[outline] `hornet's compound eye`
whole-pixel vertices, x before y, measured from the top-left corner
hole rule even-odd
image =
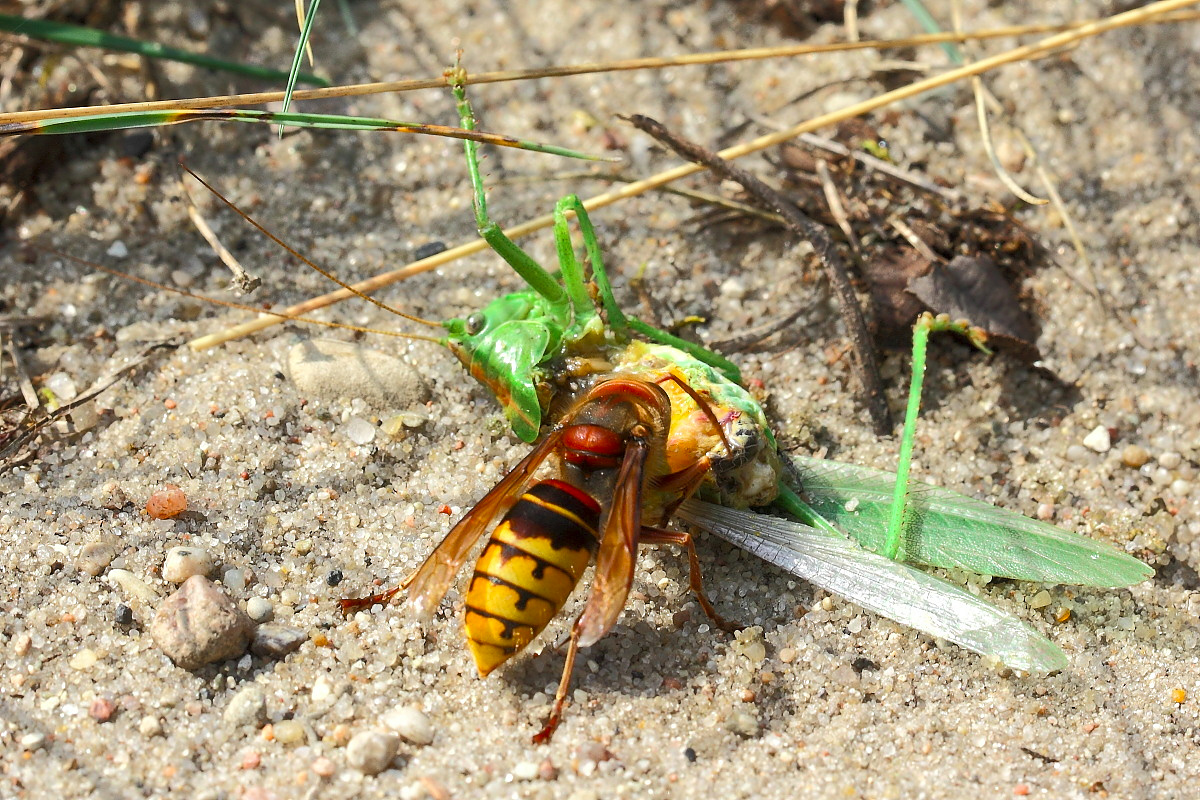
[[[481,312],[477,312],[470,315],[466,320],[466,331],[469,336],[473,336],[478,334],[486,327],[486,318]]]

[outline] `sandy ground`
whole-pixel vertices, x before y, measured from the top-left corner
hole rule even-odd
[[[343,619],[334,601],[405,574],[523,452],[489,399],[440,348],[420,342],[365,340],[406,360],[431,388],[429,404],[394,410],[303,395],[281,374],[291,345],[311,328],[278,329],[211,352],[161,354],[101,397],[99,425],[1,477],[0,797],[677,797],[1186,797],[1199,776],[1200,503],[1197,363],[1200,29],[1192,25],[1114,33],[1052,60],[1002,69],[987,82],[1044,154],[1093,259],[1100,300],[1070,276],[1085,273],[1053,211],[1022,213],[1056,261],[1027,285],[1042,315],[1041,350],[1058,383],[1025,366],[936,347],[916,472],[944,485],[1130,548],[1159,569],[1157,578],[1128,590],[1101,591],[995,581],[983,591],[1061,644],[1072,665],[1056,676],[1023,676],[859,610],[710,538],[699,549],[714,598],[724,613],[753,627],[739,638],[711,632],[687,591],[686,566],[670,551],[643,553],[634,598],[615,631],[584,654],[565,724],[549,747],[528,744],[548,708],[562,658],[551,646],[482,681],[476,679],[453,612],[422,628],[396,607]],[[35,188],[29,214],[7,234],[2,295],[7,313],[42,313],[54,319],[26,356],[34,372],[68,395],[152,341],[212,332],[240,315],[116,280],[14,245],[24,237],[145,276],[218,295],[228,276],[185,218],[175,162],[180,155],[244,208],[343,276],[363,276],[410,259],[419,246],[473,236],[465,174],[456,143],[385,135],[301,134],[281,142],[259,127],[214,126],[160,130],[146,155],[122,160],[123,138],[71,143],[69,163]],[[595,216],[618,285],[643,270],[655,313],[668,320],[703,314],[702,336],[720,339],[802,302],[810,309],[782,341],[735,357],[770,393],[768,410],[784,442],[882,469],[894,464],[896,440],[872,435],[841,352],[845,339],[825,283],[779,234],[748,242],[687,224],[694,211],[680,198],[648,195]],[[439,74],[460,40],[470,69],[484,70],[779,43],[778,29],[734,19],[726,3],[559,4],[449,2],[354,8],[364,31],[349,37],[332,14],[314,42],[323,68],[342,82]],[[638,174],[675,164],[612,115],[645,112],[706,143],[753,119],[791,123],[873,93],[876,52],[849,55],[493,86],[473,92],[487,127],[600,152],[608,135],[627,141]],[[231,595],[271,601],[276,621],[308,632],[310,640],[284,660],[250,657],[190,672],[173,667],[148,636],[153,610],[173,588],[160,576],[167,549],[198,544],[248,580]],[[880,124],[896,154],[982,200],[1004,197],[980,147],[969,92],[956,89],[911,101]],[[556,195],[603,191],[605,181],[546,177],[576,167],[529,153],[488,154],[495,217],[513,222],[550,210]],[[472,258],[391,290],[389,300],[432,319],[462,315],[516,282],[494,256]],[[289,302],[325,291],[324,279],[299,267],[203,196],[205,215],[268,287],[255,301]],[[403,744],[392,768],[369,778],[347,765],[345,741],[404,705],[421,707],[436,729],[431,746]],[[202,9],[190,24],[221,48],[283,65],[291,39],[249,8],[249,33]],[[452,123],[452,105],[443,91],[331,105],[332,109]],[[1075,2],[966,4],[971,26],[1071,19],[1084,12]],[[192,512],[177,521],[151,521],[140,510],[151,491],[172,482],[187,492]],[[200,95],[230,90],[228,79],[163,66],[167,94]],[[863,18],[864,34],[885,37],[917,30],[898,4]],[[227,716],[232,698],[253,683],[266,695],[266,721]],[[146,11],[166,41],[187,39],[184,11],[159,3]],[[415,426],[362,444],[361,425],[401,413]],[[372,309],[346,304],[333,318],[412,331]],[[895,354],[883,366],[894,408],[902,404],[906,358]],[[1099,454],[1082,442],[1099,425],[1115,431],[1113,449]],[[116,556],[96,577],[83,569],[98,542]],[[122,568],[151,591],[141,599],[111,578]],[[1127,446],[1143,447],[1150,459],[1139,469],[1123,463]],[[139,74],[108,64],[112,79],[137,85]],[[553,259],[548,237],[529,241],[538,258]],[[97,698],[116,707],[105,723],[91,714]],[[133,608],[132,625],[116,623],[119,603]],[[1027,606],[1046,587],[1051,606]],[[942,65],[938,49],[912,55]]]

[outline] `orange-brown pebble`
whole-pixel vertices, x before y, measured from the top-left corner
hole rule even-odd
[[[1171,691],[1171,698],[1173,703],[1180,704],[1184,703],[1187,698],[1187,693],[1185,689],[1181,688],[1176,688]]]
[[[166,398],[164,401],[164,407],[169,410],[173,410],[177,407],[177,403],[171,398]]]
[[[1059,623],[1065,623],[1071,618],[1071,609],[1064,607],[1060,607],[1055,614],[1055,621]]]
[[[186,510],[188,506],[186,495],[177,486],[169,485],[163,489],[153,493],[148,500],[146,506],[146,514],[154,519],[169,519],[177,516]]]
[[[1030,787],[1026,784],[1017,784],[1014,788],[1013,793],[1017,796],[1026,796],[1030,794]]]
[[[243,754],[240,766],[242,770],[250,770],[257,769],[261,764],[261,752],[254,750],[248,750]]]
[[[756,699],[756,693],[752,690],[747,689],[742,692],[741,697],[742,702],[753,703]]]
[[[115,704],[109,698],[103,697],[98,697],[91,702],[89,709],[89,716],[101,724],[110,720],[115,712],[116,708]]]

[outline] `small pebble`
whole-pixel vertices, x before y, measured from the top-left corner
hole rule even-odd
[[[97,663],[99,659],[97,654],[91,649],[85,648],[74,655],[69,662],[69,666],[74,669],[82,671],[88,669]]]
[[[530,781],[536,779],[539,773],[539,765],[531,761],[524,761],[515,765],[512,770],[512,774],[515,779],[522,781]]]
[[[417,261],[432,257],[446,250],[447,248],[446,244],[440,241],[432,241],[418,246],[413,252],[413,260]]]
[[[273,604],[269,600],[259,597],[254,597],[246,602],[246,611],[249,617],[256,622],[261,623],[267,622],[273,618],[274,614]]]
[[[1121,456],[1122,463],[1127,466],[1134,469],[1139,468],[1147,463],[1151,457],[1149,451],[1139,445],[1133,444],[1129,444],[1123,448]]]
[[[275,724],[274,728],[275,740],[280,743],[285,745],[296,744],[307,740],[307,735],[305,730],[303,724],[295,720],[284,720]]]
[[[163,731],[161,723],[157,717],[153,715],[147,715],[142,718],[138,727],[140,733],[147,738],[161,735]]]
[[[332,683],[326,675],[320,675],[314,683],[311,690],[311,698],[314,703],[322,703],[330,698],[334,692],[334,687]]]
[[[1187,693],[1185,689],[1181,688],[1176,688],[1171,691],[1171,699],[1172,703],[1181,704],[1187,701]]]
[[[93,542],[82,547],[75,563],[81,571],[91,576],[98,576],[110,565],[116,554],[116,548],[109,542]]]
[[[242,688],[231,698],[222,715],[223,720],[228,724],[235,727],[243,727],[252,726],[256,728],[264,724],[267,718],[266,696],[262,688],[255,684],[251,684]]]
[[[1055,512],[1055,506],[1051,503],[1040,503],[1037,509],[1036,515],[1038,520],[1045,521],[1049,521],[1053,520]]]
[[[111,569],[106,575],[106,580],[121,589],[129,600],[136,600],[146,604],[154,603],[159,599],[159,595],[151,586],[128,570],[120,569]]]
[[[34,751],[41,749],[47,741],[47,736],[43,733],[37,732],[22,735],[18,741],[23,750]]]
[[[115,481],[107,481],[94,491],[92,496],[93,502],[108,510],[121,510],[128,501],[128,499],[119,483]]]
[[[345,434],[350,440],[356,444],[363,445],[370,443],[374,439],[376,430],[374,425],[367,421],[359,417],[353,417],[347,423],[345,429]]]
[[[334,587],[340,584],[343,579],[343,574],[341,570],[331,570],[326,577],[326,584],[331,587]]]
[[[213,569],[215,563],[210,553],[205,548],[190,546],[172,547],[167,553],[162,572],[163,578],[169,582],[179,584],[196,575],[207,577]]]
[[[375,775],[388,768],[397,754],[399,747],[399,737],[393,734],[376,731],[363,731],[352,737],[346,749],[346,758],[349,766],[367,775]]]
[[[239,568],[228,568],[222,574],[221,581],[228,591],[236,595],[241,593],[245,590],[247,583],[246,571]]]
[[[243,770],[254,770],[261,766],[262,759],[261,752],[254,750],[247,750],[242,754],[242,758],[239,766]]]
[[[109,698],[103,697],[96,697],[89,706],[89,716],[99,723],[104,723],[109,721],[113,716],[116,710],[116,706]]]
[[[1159,466],[1168,470],[1173,470],[1178,468],[1183,460],[1179,452],[1168,451],[1160,454],[1157,459]]]
[[[1111,447],[1111,434],[1106,426],[1101,425],[1092,430],[1081,442],[1084,446],[1098,453],[1104,453],[1109,451]]]
[[[117,625],[124,627],[131,626],[134,620],[134,616],[131,608],[123,603],[119,603],[116,607],[114,613],[114,620]]]
[[[349,725],[342,723],[338,723],[326,737],[327,742],[335,747],[345,747],[351,739],[352,731]]]
[[[432,743],[435,734],[435,730],[431,721],[425,713],[415,706],[403,706],[392,710],[386,713],[383,718],[384,725],[411,743],[419,745],[428,745]]]
[[[333,777],[336,773],[336,763],[327,757],[322,756],[314,760],[310,766],[313,772],[319,777],[323,779],[327,779]]]
[[[297,650],[309,638],[305,631],[292,627],[276,624],[265,624],[259,626],[255,629],[250,647],[252,653],[258,656],[275,659],[280,659]]]
[[[558,769],[549,758],[545,758],[538,766],[538,776],[545,781],[553,781],[557,779],[558,775]]]
[[[25,656],[31,648],[32,644],[32,637],[28,632],[23,632],[13,640],[12,647],[13,654],[19,657]]]
[[[183,491],[176,486],[168,485],[165,489],[154,492],[148,500],[145,508],[147,515],[154,519],[168,519],[176,517],[187,509],[188,505],[186,496]]]
[[[111,257],[120,259],[128,256],[129,254],[128,248],[123,241],[118,239],[113,241],[113,242],[106,251],[106,254]]]
[[[239,608],[208,579],[198,575],[187,579],[177,591],[163,602],[151,625],[150,632],[155,642],[176,665],[184,669],[193,670],[205,665],[241,656],[254,633],[254,624]]]
[[[1045,608],[1051,604],[1052,600],[1050,593],[1045,590],[1041,590],[1030,599],[1028,604],[1030,608],[1035,609]]]

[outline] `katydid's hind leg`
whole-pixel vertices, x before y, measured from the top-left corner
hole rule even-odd
[[[718,628],[727,632],[735,632],[743,627],[729,621],[719,614],[705,593],[700,565],[692,536],[686,532],[647,527],[643,527],[639,537],[639,544],[673,544],[685,548],[689,562],[689,581],[690,587],[706,614]]]
[[[909,525],[909,475],[915,438],[915,429],[920,409],[923,381],[926,368],[926,350],[930,334],[936,332],[955,332],[967,338],[972,345],[986,354],[992,354],[986,345],[986,332],[964,320],[953,320],[946,314],[934,316],[926,311],[917,320],[913,327],[912,372],[904,425],[902,432],[896,472],[896,479],[884,547],[880,554],[890,559],[904,561],[901,551],[902,540]]]
[[[566,212],[570,211],[575,214],[579,226],[591,272],[591,276],[596,285],[602,306],[607,314],[609,323],[620,335],[628,336],[629,324],[615,299],[603,260],[603,256],[592,224],[585,206],[577,195],[572,194],[559,199],[555,210],[556,232],[560,223],[566,231]],[[563,261],[563,278],[571,291],[571,281],[567,274],[566,263]],[[579,274],[580,287],[583,288],[584,275]]]
[[[542,730],[535,734],[532,740],[535,744],[547,744],[560,724],[579,646],[579,640],[582,630],[580,622],[578,618],[572,628],[563,671],[549,718]]]
[[[576,255],[567,215],[572,210],[580,221],[588,256],[592,261],[592,273],[603,275],[603,267],[592,256],[593,249],[599,250],[595,246],[594,232],[591,227],[581,202],[575,194],[560,199],[556,204],[553,215],[556,250],[563,284],[570,299],[576,320],[594,318],[596,311],[586,285],[586,275]],[[603,285],[607,288],[607,280]]]

